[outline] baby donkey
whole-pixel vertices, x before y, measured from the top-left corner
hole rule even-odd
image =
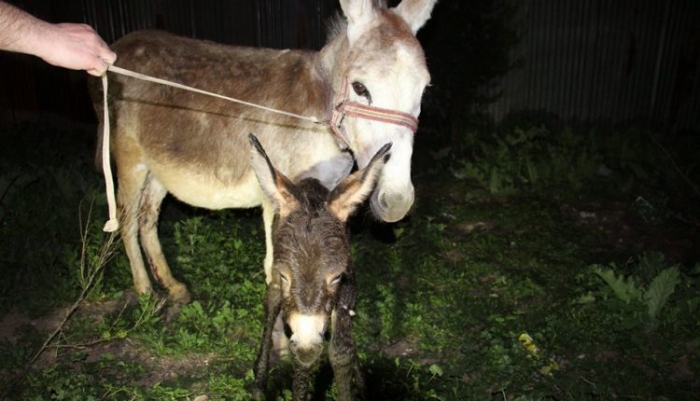
[[[265,326],[259,354],[255,366],[257,398],[263,398],[266,389],[273,332],[279,317],[284,323],[285,330],[290,333],[289,350],[294,360],[293,400],[307,400],[312,394],[313,371],[322,354],[324,338],[329,319],[331,333],[328,354],[333,371],[340,400],[352,400],[355,392],[363,393],[363,382],[354,347],[351,324],[356,295],[356,285],[346,226],[347,219],[372,192],[380,172],[389,157],[390,143],[381,148],[365,168],[351,175],[330,191],[315,179],[309,177],[295,184],[274,168],[258,140],[251,133],[250,140],[252,147],[251,163],[266,198],[274,206],[275,215],[272,227],[273,257],[271,281],[268,285],[265,302]]]

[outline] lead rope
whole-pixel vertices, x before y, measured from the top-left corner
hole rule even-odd
[[[112,65],[108,69],[108,71],[116,73],[138,79],[186,90],[218,98],[248,106],[257,108],[271,112],[296,118],[314,123],[323,123],[314,116],[306,116],[263,106],[258,104],[248,102],[238,99],[203,90],[174,82],[149,76]]]
[[[306,116],[271,108],[230,97],[142,74],[112,65],[107,69],[109,71],[137,79],[148,81],[213,97],[314,123],[328,125],[333,133],[339,141],[349,148],[349,139],[341,126],[345,115],[351,115],[357,117],[403,126],[408,128],[415,133],[418,126],[418,119],[410,114],[361,104],[349,100],[347,95],[348,87],[347,78],[344,78],[341,90],[335,97],[330,120],[320,120],[314,116]],[[103,228],[104,232],[115,232],[119,227],[113,180],[110,161],[110,126],[108,106],[108,84],[107,73],[102,74],[103,98],[103,125],[102,162],[106,185],[107,198],[109,210],[109,219]]]
[[[103,89],[103,128],[102,151],[102,161],[103,171],[105,178],[107,199],[109,211],[109,219],[106,223],[103,229],[106,232],[115,232],[119,227],[119,222],[117,218],[117,210],[115,196],[113,177],[111,169],[109,145],[110,145],[110,126],[108,106],[108,83],[107,74],[105,73],[101,76]]]

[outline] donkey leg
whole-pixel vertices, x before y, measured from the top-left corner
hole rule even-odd
[[[168,292],[168,299],[175,304],[184,304],[191,301],[191,295],[186,286],[173,277],[163,253],[158,236],[158,218],[160,211],[160,207],[167,191],[150,173],[146,179],[141,198],[140,206],[141,212],[139,216],[139,223],[141,243],[149,263],[153,276]]]
[[[120,230],[126,253],[129,260],[135,291],[139,294],[148,293],[152,291],[152,286],[145,267],[140,248],[138,235],[139,227],[139,212],[140,201],[144,183],[147,175],[147,171],[130,168],[118,163],[118,170],[119,175],[118,180],[119,185],[117,198],[120,211]]]

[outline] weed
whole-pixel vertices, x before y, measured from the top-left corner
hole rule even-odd
[[[518,190],[528,188],[539,189],[562,185],[577,190],[590,183],[612,175],[619,188],[629,191],[642,182],[646,185],[652,185],[659,180],[661,169],[652,163],[659,151],[639,136],[650,134],[637,131],[603,133],[593,130],[586,135],[576,134],[570,127],[554,133],[542,125],[527,128],[515,128],[510,132],[496,132],[489,138],[484,138],[480,132],[467,135],[467,142],[473,151],[459,160],[458,167],[452,169],[455,178],[474,180],[491,193],[501,195],[512,195]]]
[[[623,302],[624,308],[632,313],[626,316],[632,320],[627,324],[633,324],[632,322],[646,323],[647,325],[654,326],[658,323],[661,311],[667,303],[681,281],[681,277],[678,266],[674,266],[662,269],[663,258],[657,254],[643,254],[638,265],[643,274],[649,277],[649,271],[659,271],[647,284],[634,276],[625,277],[616,273],[617,267],[613,264],[610,268],[594,267],[594,271],[606,284],[618,300]],[[638,313],[641,309],[646,309],[646,314]]]

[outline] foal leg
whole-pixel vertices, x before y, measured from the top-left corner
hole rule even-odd
[[[254,366],[255,382],[254,399],[259,400],[263,400],[267,388],[267,384],[271,350],[273,329],[280,313],[281,306],[280,301],[280,294],[279,290],[268,288],[265,298],[265,321],[263,335],[257,359]]]
[[[332,315],[332,334],[329,349],[329,359],[333,369],[338,393],[338,400],[343,401],[355,400],[354,393],[357,392],[362,399],[364,395],[364,382],[355,350],[355,346],[351,326],[352,312],[355,302],[355,289],[354,282],[350,282],[343,285],[337,306]]]
[[[263,218],[266,241],[266,255],[264,261],[264,268],[266,279],[266,283],[269,287],[272,278],[271,273],[273,261],[272,224],[275,213],[273,206],[263,197],[262,205],[263,211]],[[279,315],[274,325],[274,329],[272,333],[272,349],[275,355],[279,356],[279,358],[283,358],[288,352],[289,341],[284,330],[284,322]]]
[[[263,221],[264,225],[266,245],[266,255],[264,261],[264,270],[267,284],[269,285],[272,279],[271,273],[273,262],[272,226],[275,213],[274,206],[267,200],[265,196],[262,196]]]
[[[293,401],[309,401],[312,394],[313,386],[312,380],[314,379],[314,366],[309,367],[301,365],[295,361],[293,383],[292,382]]]
[[[163,253],[158,237],[158,218],[160,211],[160,207],[167,191],[153,176],[149,174],[146,179],[142,193],[140,205],[141,213],[139,216],[139,223],[141,243],[149,263],[153,276],[168,292],[168,299],[175,304],[184,304],[191,301],[191,295],[186,286],[173,277]]]

